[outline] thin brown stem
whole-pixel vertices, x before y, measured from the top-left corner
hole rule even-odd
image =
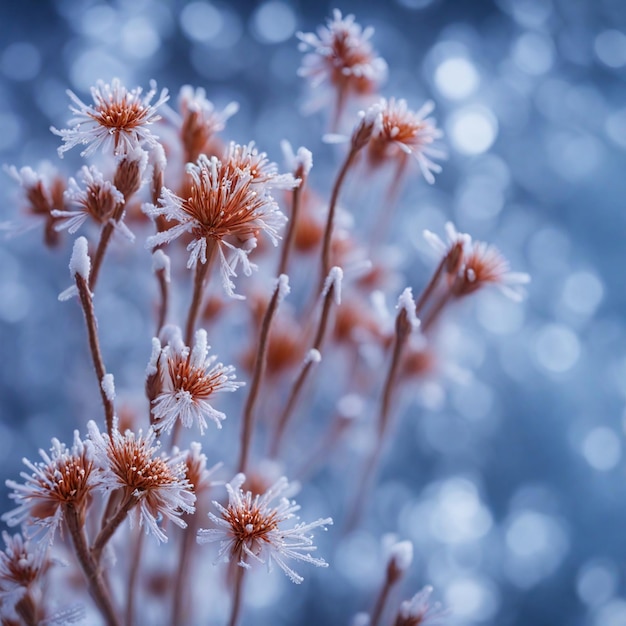
[[[187,345],[191,347],[197,319],[203,299],[206,280],[216,252],[216,243],[210,239],[207,243],[207,258],[205,263],[198,262],[196,266],[192,299],[188,313],[186,325],[185,340]]]
[[[411,329],[406,310],[402,308],[396,317],[396,329],[392,357],[384,384],[379,415],[378,428],[378,437],[380,442],[384,438],[387,428],[393,392],[396,380],[397,372],[401,362],[402,353],[407,340],[411,333]]]
[[[307,359],[292,387],[290,393],[288,400],[279,418],[275,435],[270,444],[270,457],[277,458],[288,423],[292,415],[298,399],[314,363],[313,359]],[[332,302],[334,297],[335,285],[333,282],[325,293],[319,322],[312,348],[320,352],[328,325]]]
[[[145,535],[140,528],[136,528],[133,538],[134,541],[128,578],[127,589],[127,598],[125,618],[125,622],[126,626],[132,626],[134,622],[135,605],[138,576]]]
[[[243,585],[245,570],[245,568],[237,565],[235,569],[235,576],[233,598],[231,609],[231,614],[229,619],[228,626],[237,626],[242,606],[243,589]]]
[[[92,555],[95,562],[98,563],[104,548],[122,522],[124,521],[128,513],[137,503],[137,499],[131,494],[126,496],[124,500],[116,512],[106,523],[97,536],[91,548]]]
[[[359,151],[352,145],[340,169],[332,189],[329,205],[329,209],[324,233],[321,257],[321,275],[319,289],[321,290],[324,281],[330,269],[331,263],[331,246],[336,208],[341,189],[346,176],[358,152]]]
[[[112,604],[110,595],[96,561],[89,550],[84,525],[79,513],[72,504],[65,504],[64,509],[64,517],[74,548],[75,553],[85,576],[89,590],[95,602],[102,614],[108,626],[120,626],[120,622]]]
[[[432,276],[429,282],[424,289],[416,302],[416,315],[419,316],[424,306],[434,291],[439,281],[441,275],[446,265],[447,257],[443,257]]]
[[[438,318],[445,307],[450,301],[453,295],[452,288],[444,292],[429,311],[427,316],[422,320],[421,329],[424,334],[428,332]]]
[[[297,171],[296,176],[301,179],[300,185],[293,190],[292,195],[292,209],[290,218],[287,227],[287,231],[284,238],[278,270],[278,275],[287,273],[288,262],[290,253],[293,246],[299,214],[299,212],[302,189],[305,183],[305,177],[301,171],[299,177]]]
[[[93,304],[92,294],[86,280],[79,273],[75,273],[75,277],[79,298],[83,309],[88,335],[89,345],[94,367],[98,381],[98,385],[104,409],[106,426],[108,434],[111,435],[113,430],[114,410],[113,402],[107,395],[102,385],[102,382],[106,373],[99,342],[97,327],[97,321]]]
[[[36,626],[41,622],[38,618],[38,610],[32,594],[29,587],[26,592],[15,604],[15,610],[19,616],[27,626]]]
[[[369,626],[378,626],[381,618],[391,590],[395,581],[393,581],[390,577],[386,575],[384,583],[377,598],[372,612]]]
[[[258,396],[265,370],[269,336],[272,321],[280,301],[281,282],[282,274],[277,283],[264,315],[260,331],[258,347],[252,380],[243,413],[243,421],[241,435],[240,457],[238,463],[238,472],[245,473],[247,465],[254,424],[254,409]]]
[[[92,292],[95,290],[96,283],[98,279],[100,271],[109,243],[115,229],[116,223],[122,218],[125,208],[125,201],[117,205],[111,217],[102,228],[99,242],[94,256],[89,279],[89,287]]]
[[[188,581],[191,574],[191,559],[193,558],[197,525],[197,515],[186,515],[185,518],[188,524],[182,535],[178,565],[178,570],[175,579],[175,583],[173,595],[171,622],[172,626],[177,626],[187,622],[185,613],[186,603],[186,596],[185,592],[189,588]]]
[[[164,269],[160,269],[155,273],[159,287],[160,299],[155,337],[158,337],[165,323],[167,316],[169,305],[169,284],[166,278],[166,273]]]

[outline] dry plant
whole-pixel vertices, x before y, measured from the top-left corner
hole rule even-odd
[[[15,506],[1,518],[18,533],[3,535],[6,547],[0,554],[0,610],[4,624],[58,624],[98,618],[108,625],[225,623],[235,626],[246,612],[246,573],[260,564],[277,565],[296,585],[303,581],[299,565],[328,566],[327,559],[317,555],[314,535],[334,524],[328,515],[309,523],[298,521],[299,505],[292,499],[300,487],[281,473],[307,479],[332,462],[358,421],[370,435],[331,535],[334,543],[360,524],[393,434],[404,382],[429,372],[434,340],[450,307],[491,285],[517,299],[528,276],[511,272],[499,250],[447,226],[447,239],[425,232],[439,259],[420,294],[409,287],[390,295],[384,267],[364,260],[382,248],[401,185],[416,175],[433,185],[444,152],[430,101],[414,112],[404,99],[384,99],[376,94],[388,68],[369,43],[373,32],[338,12],[317,34],[299,34],[305,55],[301,73],[329,95],[331,140],[343,144],[322,222],[315,219],[308,183],[314,157],[308,149],[283,144],[288,171],[284,173],[252,144],[224,143],[219,136],[237,105],[218,111],[201,88],[182,87],[176,107],[166,91],[128,89],[118,81],[95,83],[89,104],[70,93],[72,114],[67,128],[51,130],[63,140],[58,156],[78,146],[88,159],[102,152],[102,170],[87,163],[75,179],[56,172],[8,168],[23,188],[26,210],[43,221],[46,245],[57,244],[59,235],[89,226],[98,236],[75,238],[69,266],[72,284],[58,299],[78,302],[84,315],[88,345],[96,375],[93,393],[102,403],[69,447],[56,439],[38,462],[26,461],[21,481],[7,480]],[[151,252],[157,298],[152,345],[146,345],[145,412],[124,419],[100,341],[97,315],[102,273],[115,262],[108,252],[118,234],[132,242],[140,239]],[[392,592],[404,578],[414,556],[412,543],[398,540],[389,546],[380,593],[353,624],[411,626],[445,623],[448,613],[430,601],[430,586],[401,604]],[[351,178],[366,187],[370,171],[391,172],[387,194],[370,234],[362,226],[347,232],[338,215],[351,207],[344,183]],[[237,311],[245,312],[250,326],[229,343],[228,361],[245,352],[244,375],[218,361],[208,345],[212,337],[220,337]],[[319,416],[303,405],[322,393],[338,407],[335,416]],[[341,394],[322,366],[334,360],[347,364]],[[241,399],[242,410],[220,411],[224,391]],[[381,314],[383,295],[397,297],[396,313]],[[229,422],[236,422],[237,442],[220,443]],[[374,366],[361,357],[365,345],[381,355]],[[189,433],[214,437],[204,451]],[[205,580],[207,561],[215,564],[211,580]],[[363,111],[349,121],[353,105],[363,105]],[[273,286],[265,279],[278,267]],[[218,543],[215,551],[195,544]],[[279,249],[274,259],[267,242]],[[151,220],[139,219],[137,207]],[[289,623],[305,623],[296,615]],[[209,599],[199,597],[210,587]]]

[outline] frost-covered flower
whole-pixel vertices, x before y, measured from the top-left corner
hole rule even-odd
[[[437,624],[441,624],[441,620],[448,616],[449,612],[443,609],[439,602],[431,604],[430,599],[433,589],[431,586],[426,586],[409,600],[402,603],[394,625],[395,626],[429,626]]]
[[[182,118],[180,122],[180,135],[185,151],[185,157],[187,161],[195,161],[201,153],[205,153],[207,146],[214,135],[225,128],[227,120],[238,112],[239,106],[237,102],[230,102],[222,111],[218,111],[213,103],[207,99],[205,90],[200,87],[195,89],[189,85],[184,85],[180,90],[178,100],[179,108]]]
[[[186,467],[186,475],[193,488],[195,494],[198,496],[198,494],[208,490],[214,486],[222,483],[214,482],[211,478],[214,473],[222,467],[222,462],[218,463],[207,469],[207,457],[202,451],[202,445],[198,442],[192,442],[184,455]]]
[[[288,565],[287,561],[291,559],[324,567],[328,565],[323,559],[314,557],[310,554],[316,549],[310,531],[316,528],[324,529],[333,522],[331,518],[321,519],[309,524],[301,523],[285,528],[284,523],[296,517],[295,513],[301,508],[287,496],[293,495],[293,488],[284,477],[280,479],[263,494],[254,496],[250,491],[243,491],[242,487],[246,479],[243,474],[238,474],[230,483],[226,485],[229,501],[226,507],[214,501],[220,515],[209,513],[209,517],[216,527],[198,530],[197,543],[220,542],[218,560],[226,561],[235,560],[241,567],[250,568],[250,561],[266,563],[269,569],[275,562],[294,583],[301,583],[303,578]]]
[[[76,206],[78,210],[53,210],[51,215],[62,220],[54,226],[58,230],[67,229],[70,234],[74,234],[89,216],[98,224],[104,224],[112,215],[117,205],[124,202],[124,195],[109,181],[104,179],[103,174],[93,165],[89,167],[83,166],[80,172],[82,186],[71,176],[68,182],[68,187],[64,194],[65,201],[69,205]]]
[[[8,496],[18,504],[17,508],[4,514],[2,518],[10,527],[24,523],[39,526],[48,540],[52,543],[57,526],[62,522],[64,505],[72,505],[80,515],[84,515],[92,489],[95,485],[91,447],[81,440],[78,431],[74,431],[73,445],[69,449],[56,438],[52,439],[52,446],[49,454],[42,450],[39,451],[43,461],[32,463],[26,459],[22,460],[32,473],[22,472],[21,475],[25,480],[24,484],[11,480],[6,481],[7,486],[15,491]]]
[[[525,293],[522,286],[530,281],[530,277],[527,273],[511,272],[509,262],[505,259],[496,246],[479,241],[473,241],[470,235],[458,232],[452,223],[448,222],[445,226],[447,241],[445,242],[437,235],[428,230],[424,230],[424,237],[444,263],[444,267],[448,275],[452,288],[453,295],[460,297],[468,295],[489,284],[495,285],[506,295],[512,299],[517,301],[521,300]]]
[[[372,27],[362,28],[355,20],[354,15],[342,16],[341,11],[334,9],[332,18],[328,20],[326,26],[320,26],[316,33],[296,33],[300,41],[299,49],[306,53],[298,73],[310,80],[312,87],[325,84],[335,89],[340,100],[351,94],[362,95],[374,92],[387,75],[387,64],[381,57],[377,56],[371,44],[370,39],[374,31]]]
[[[496,246],[479,241],[474,241],[469,249],[465,251],[463,267],[459,276],[453,287],[454,294],[460,297],[470,294],[487,285],[492,284],[496,286],[507,296],[517,302],[525,296],[525,292],[522,286],[530,282],[530,277],[527,273],[511,272],[509,262],[500,252]]]
[[[0,597],[13,594],[20,595],[38,579],[48,565],[47,556],[49,545],[42,541],[34,546],[19,533],[12,536],[3,530],[2,535],[6,548],[0,552]]]
[[[188,164],[186,169],[191,178],[190,196],[183,200],[164,186],[157,206],[144,204],[144,212],[153,217],[162,216],[177,223],[170,228],[148,238],[147,247],[153,248],[170,241],[185,233],[190,233],[194,239],[186,248],[191,252],[187,267],[207,262],[207,250],[216,245],[219,256],[222,281],[226,292],[231,296],[235,296],[231,277],[236,276],[236,265],[241,261],[245,275],[251,274],[252,268],[247,256],[255,244],[259,231],[264,231],[277,246],[278,232],[286,220],[270,192],[274,189],[292,188],[297,183],[291,174],[278,174],[276,165],[268,162],[265,153],[259,153],[252,144],[243,147],[232,143],[224,160],[200,155],[196,164]],[[230,260],[226,258],[225,249],[234,254]]]
[[[411,155],[415,158],[426,181],[432,184],[434,180],[434,173],[439,173],[442,168],[431,159],[440,159],[445,157],[445,152],[437,146],[436,142],[442,135],[442,131],[438,129],[433,118],[428,117],[434,109],[433,101],[428,101],[416,112],[409,110],[406,100],[402,99],[397,100],[393,98],[387,100],[382,98],[379,105],[381,115],[380,123],[375,130],[368,146],[368,156],[371,163],[378,164],[387,159],[402,159],[406,155]]]
[[[45,226],[44,236],[46,245],[51,246],[57,245],[59,241],[59,236],[56,229],[59,219],[52,214],[54,210],[64,209],[64,193],[66,185],[65,181],[50,163],[43,162],[37,172],[28,166],[18,169],[14,166],[4,166],[5,171],[23,188],[27,203],[26,208],[26,216],[36,218],[31,225],[36,226],[43,219]],[[24,225],[17,223],[0,224],[0,230],[18,231],[30,228],[28,224]]]
[[[74,104],[70,109],[75,115],[68,122],[70,128],[61,130],[51,127],[51,131],[62,138],[64,143],[58,149],[59,156],[77,145],[87,145],[80,156],[90,156],[100,148],[104,151],[111,150],[114,155],[126,154],[135,148],[144,144],[151,146],[157,145],[157,137],[152,134],[149,127],[161,118],[157,113],[157,109],[169,99],[167,90],[163,89],[157,101],[151,104],[157,90],[155,81],[151,81],[149,90],[144,96],[140,87],[128,90],[121,83],[119,79],[115,79],[109,84],[99,80],[91,90],[93,104],[85,104],[71,90],[67,92]]]
[[[89,435],[94,449],[94,462],[98,469],[95,486],[105,491],[123,489],[122,501],[131,512],[131,525],[134,521],[141,527],[145,525],[146,534],[150,532],[161,542],[167,542],[167,537],[158,522],[163,518],[167,518],[182,528],[186,527],[186,522],[180,517],[184,513],[194,513],[195,496],[192,487],[186,476],[186,466],[183,458],[179,456],[168,458],[159,454],[159,444],[155,442],[155,432],[151,427],[145,436],[140,430],[137,435],[128,429],[123,435],[115,426],[111,437],[105,433],[101,433],[94,421],[89,421],[88,426]]]
[[[170,431],[178,420],[189,429],[196,421],[202,435],[207,427],[207,417],[221,429],[221,421],[226,418],[225,414],[213,408],[210,402],[215,394],[224,391],[233,392],[244,383],[235,381],[234,367],[218,363],[215,355],[208,356],[207,334],[205,330],[201,329],[195,333],[195,342],[192,350],[183,343],[179,332],[175,333],[158,357],[157,368],[161,375],[161,391],[153,402],[153,414],[156,420],[155,429]]]

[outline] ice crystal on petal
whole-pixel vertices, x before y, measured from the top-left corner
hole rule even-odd
[[[275,562],[294,583],[301,583],[303,578],[290,567],[288,560],[300,561],[323,567],[328,566],[324,560],[310,555],[316,548],[310,531],[316,528],[324,528],[332,523],[332,518],[320,519],[312,523],[298,523],[290,527],[285,527],[285,522],[294,519],[300,507],[286,497],[294,491],[285,477],[281,478],[264,493],[253,496],[251,492],[241,490],[246,478],[243,474],[239,474],[226,486],[229,500],[226,507],[214,501],[220,516],[209,512],[209,517],[214,524],[214,528],[198,530],[198,543],[219,542],[218,560],[230,561],[234,559],[238,565],[248,568],[251,562],[267,563],[268,570]]]
[[[158,541],[167,542],[167,537],[159,524],[160,519],[167,518],[182,528],[186,527],[185,521],[181,519],[182,513],[194,513],[195,496],[191,484],[186,477],[186,467],[184,459],[180,455],[169,458],[159,454],[159,445],[155,440],[155,432],[151,427],[145,436],[141,430],[137,435],[129,430],[122,435],[115,425],[111,436],[100,432],[95,422],[89,421],[88,426],[89,435],[94,449],[94,462],[98,469],[96,476],[96,485],[100,490],[109,491],[122,488],[124,502],[132,502],[134,507],[131,511],[131,523],[136,522],[140,527],[145,526],[146,533],[152,533]]]
[[[17,508],[3,515],[1,519],[11,526],[24,523],[38,527],[49,541],[53,541],[55,532],[63,518],[63,505],[70,504],[80,511],[86,506],[90,492],[95,484],[91,446],[80,439],[78,431],[74,431],[73,446],[69,449],[56,438],[52,439],[50,454],[40,450],[43,461],[32,463],[26,459],[22,460],[32,473],[22,472],[21,476],[26,480],[23,484],[10,480],[6,481],[7,486],[15,491],[8,496],[18,504]]]
[[[162,90],[157,102],[151,104],[157,91],[155,82],[151,81],[149,92],[142,96],[142,89],[138,87],[128,91],[117,78],[112,80],[111,85],[99,80],[91,90],[93,104],[85,104],[73,92],[67,91],[73,103],[70,107],[75,116],[68,121],[70,128],[58,130],[52,126],[52,132],[61,137],[64,143],[57,149],[60,156],[77,145],[87,145],[81,156],[90,156],[101,148],[104,152],[110,150],[116,155],[127,154],[140,145],[155,146],[158,138],[151,133],[149,126],[160,119],[157,109],[167,101],[169,97],[166,89]]]
[[[234,367],[218,363],[215,355],[208,356],[207,334],[205,330],[201,329],[196,332],[193,350],[183,344],[182,340],[170,342],[162,351],[159,357],[158,368],[162,376],[162,390],[153,403],[153,413],[157,421],[155,427],[159,430],[170,431],[179,419],[184,427],[190,428],[196,421],[202,435],[207,427],[206,417],[211,419],[219,429],[222,421],[226,418],[225,414],[213,408],[210,401],[216,393],[226,391],[233,392],[244,383],[235,380]]]

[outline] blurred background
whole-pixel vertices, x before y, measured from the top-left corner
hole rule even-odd
[[[46,158],[71,175],[80,163],[76,149],[59,162],[49,126],[66,127],[69,87],[87,102],[89,86],[117,76],[129,87],[155,80],[175,96],[184,83],[203,87],[218,107],[236,99],[241,105],[225,136],[244,143],[252,139],[277,162],[281,138],[314,150],[312,184],[326,196],[337,163],[319,138],[327,129],[324,114],[301,115],[308,98],[304,81],[295,75],[302,59],[294,33],[314,30],[336,7],[375,28],[373,44],[390,68],[382,94],[406,98],[413,110],[432,97],[449,156],[433,187],[415,178],[407,183],[392,239],[408,260],[401,268],[410,284],[423,285],[431,267],[421,233],[425,227],[439,233],[450,218],[463,231],[498,245],[515,269],[532,274],[528,297],[521,305],[488,291],[451,319],[441,346],[458,368],[472,372],[471,384],[442,379],[414,401],[409,397],[393,459],[386,463],[367,524],[325,556],[332,566],[298,600],[299,624],[346,624],[354,611],[366,608],[380,575],[379,534],[391,531],[416,543],[413,591],[429,582],[442,602],[454,609],[450,624],[508,626],[625,626],[626,620],[624,405],[626,393],[626,208],[626,7],[623,0],[355,0],[332,4],[302,0],[232,1],[122,0],[117,1],[29,1],[0,3],[0,164],[35,165]],[[0,242],[0,476],[16,478],[22,455],[33,459],[54,435],[69,441],[71,430],[92,417],[93,391],[79,310],[56,302],[57,293],[68,285],[69,240],[59,251],[44,249],[38,229]],[[154,286],[129,284],[109,273],[99,307],[103,336],[117,383],[141,390],[147,348],[130,339],[151,333],[139,302]],[[16,221],[22,203],[17,185],[2,171],[0,221]],[[2,486],[3,511],[11,505]]]

